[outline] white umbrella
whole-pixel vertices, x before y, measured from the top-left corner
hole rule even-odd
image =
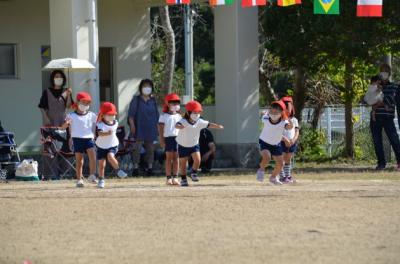
[[[69,72],[72,71],[88,72],[93,70],[96,68],[93,64],[86,60],[71,58],[63,58],[59,59],[55,59],[50,61],[43,69],[44,70],[57,70],[55,69],[63,70],[67,70],[68,76],[68,84],[69,82]]]

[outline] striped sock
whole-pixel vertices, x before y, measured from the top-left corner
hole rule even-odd
[[[284,168],[283,168],[285,176],[286,177],[288,178],[291,177],[291,164],[284,165]]]
[[[284,168],[283,167],[279,174],[280,175],[280,179],[283,179],[285,176],[284,172]]]

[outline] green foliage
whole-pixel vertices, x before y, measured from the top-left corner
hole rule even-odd
[[[300,132],[299,144],[299,148],[297,153],[296,158],[301,161],[322,161],[328,158],[326,150],[326,137],[324,132],[320,130],[314,130],[308,125],[304,123]]]

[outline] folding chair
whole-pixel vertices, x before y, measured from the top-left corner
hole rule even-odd
[[[18,150],[14,138],[14,133],[4,131],[0,131],[0,180],[6,180],[15,177],[15,172],[16,168],[20,162],[20,158]]]
[[[43,146],[42,153],[42,161],[44,166],[48,166],[50,170],[52,175],[59,175],[61,179],[67,176],[72,177],[76,174],[75,163],[75,155],[72,150],[72,146],[70,140],[70,135],[68,130],[61,130],[56,127],[41,127],[41,142]],[[44,172],[42,169],[42,176]],[[62,165],[60,164],[62,161]]]
[[[118,152],[116,153],[116,157],[119,163],[121,169],[128,173],[130,175],[133,169],[133,166],[131,154],[133,150],[133,145],[136,141],[130,138],[129,138],[125,131],[125,127],[120,125],[117,129],[117,133],[116,134],[119,140]]]

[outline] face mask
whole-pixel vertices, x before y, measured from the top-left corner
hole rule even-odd
[[[150,87],[145,87],[142,89],[142,93],[145,95],[150,95],[152,92],[152,88]]]
[[[105,121],[108,122],[113,122],[115,120],[115,116],[111,115],[105,115],[104,118]]]
[[[381,72],[380,75],[380,77],[384,80],[388,80],[389,78],[389,73],[385,72]]]
[[[58,86],[62,86],[63,82],[63,78],[55,78],[54,81],[54,85]]]
[[[279,120],[281,118],[281,114],[271,114],[269,115],[271,119],[271,120],[275,122]]]
[[[194,121],[196,121],[200,118],[200,114],[194,114],[193,112],[190,116],[190,118]]]
[[[79,110],[83,112],[84,112],[88,111],[90,106],[88,105],[79,104],[78,107]]]
[[[173,112],[178,112],[180,109],[180,105],[173,105],[169,107],[170,111]]]

